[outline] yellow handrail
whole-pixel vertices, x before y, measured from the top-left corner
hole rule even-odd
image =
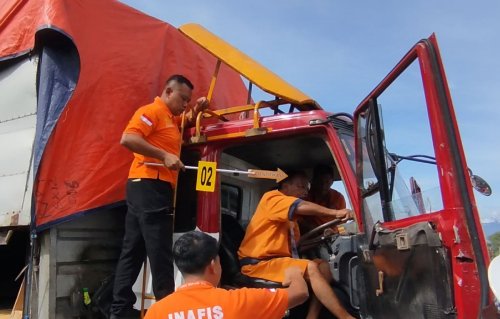
[[[268,107],[274,110],[278,106],[283,104],[290,103],[288,101],[281,99],[269,101],[260,101],[255,104],[251,104],[247,105],[237,106],[224,109],[215,110],[210,110],[208,109],[202,112],[198,113],[196,120],[195,131],[195,135],[194,140],[199,142],[201,137],[201,120],[203,117],[208,118],[215,117],[224,122],[229,120],[223,116],[225,115],[238,113],[240,112],[253,110],[253,128],[259,129],[260,127],[259,121],[260,119],[259,109]]]
[[[263,102],[264,101],[260,101],[255,104],[253,116],[253,128],[259,128],[259,121],[260,115],[259,110],[260,106]]]
[[[212,77],[207,97],[208,100],[211,101],[215,86],[217,78],[221,63],[221,60],[218,59],[217,61],[216,68],[215,67],[214,73]]]

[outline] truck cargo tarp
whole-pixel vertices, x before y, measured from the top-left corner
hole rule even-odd
[[[206,96],[217,60],[170,25],[146,15],[119,2],[107,0],[4,0],[0,5],[0,63],[34,52],[39,60],[37,86],[38,84],[36,131],[34,145],[34,210],[33,221],[39,230],[81,214],[123,203],[125,192],[125,184],[132,154],[119,145],[121,134],[133,112],[140,106],[150,102],[161,93],[165,80],[169,75],[177,73],[186,75],[195,85],[193,97]],[[245,104],[247,91],[239,74],[223,65],[219,74],[212,101],[212,107],[219,108]]]

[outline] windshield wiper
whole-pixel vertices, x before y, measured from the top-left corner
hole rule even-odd
[[[393,153],[388,153],[391,158],[395,161],[395,164],[397,164],[403,160],[407,160],[424,163],[430,164],[437,165],[436,158],[431,156],[425,155],[417,155],[403,156]],[[486,196],[490,196],[492,192],[490,185],[482,178],[480,176],[474,175],[471,169],[467,167],[472,186],[480,193]]]
[[[435,157],[430,156],[426,155],[414,155],[404,156],[393,153],[388,153],[395,162],[398,163],[403,160],[407,160],[424,163],[437,165]]]

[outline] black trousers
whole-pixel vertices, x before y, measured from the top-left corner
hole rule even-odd
[[[146,256],[149,258],[153,282],[153,291],[157,301],[173,292],[175,288],[173,272],[172,242],[173,232],[173,211],[172,207],[173,191],[170,183],[155,179],[144,179],[136,180],[131,179],[127,180],[126,195],[128,209],[125,221],[125,233],[120,257],[117,265],[113,290],[113,301],[111,307],[111,313],[117,315],[126,314],[131,310],[137,298],[131,289],[136,280]]]

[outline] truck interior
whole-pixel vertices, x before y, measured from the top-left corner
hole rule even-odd
[[[221,211],[220,254],[223,271],[221,285],[231,287],[276,287],[281,286],[276,283],[244,276],[240,272],[237,254],[238,248],[244,236],[246,226],[250,220],[260,199],[265,192],[277,187],[276,182],[271,180],[251,179],[243,176],[221,175]],[[263,139],[242,144],[228,145],[222,152],[220,162],[221,168],[242,170],[255,169],[273,170],[280,168],[285,171],[290,170],[304,170],[310,177],[315,165],[326,165],[335,168],[335,162],[325,136],[319,133],[313,133],[279,137],[274,139]],[[327,259],[330,254],[335,255],[336,262],[332,269],[336,280],[335,290],[347,308],[354,312],[359,307],[355,284],[355,279],[358,265],[356,253],[355,237],[355,227],[351,228],[351,232],[344,231],[342,235],[336,234],[329,236],[324,236],[322,231],[312,234],[313,239],[307,242],[307,247],[303,246],[304,242],[299,242],[299,249],[304,256],[312,253]],[[343,183],[337,170],[335,169],[336,180],[333,187],[345,193]],[[305,310],[305,306],[291,312],[291,317],[302,317]]]

